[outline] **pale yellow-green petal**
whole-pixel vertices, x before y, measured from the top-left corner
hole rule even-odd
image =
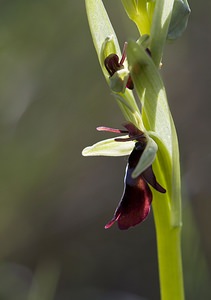
[[[99,142],[91,146],[87,147],[82,151],[82,155],[85,156],[122,156],[129,155],[133,149],[134,147],[134,143],[133,141],[119,142],[115,141],[114,138],[110,138],[112,139],[107,139]],[[128,138],[128,134],[127,136],[123,136],[120,138]]]

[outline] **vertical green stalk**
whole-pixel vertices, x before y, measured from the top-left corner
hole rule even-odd
[[[161,300],[184,300],[183,274],[182,270],[181,249],[181,243],[180,239],[181,227],[175,227],[171,225],[171,221],[168,216],[169,216],[167,209],[168,209],[165,203],[161,204],[162,199],[153,202],[153,209],[156,231],[158,253],[159,271]]]
[[[184,300],[184,291],[183,274],[182,265],[181,242],[181,230],[182,226],[181,215],[181,193],[180,174],[179,153],[177,139],[175,132],[174,125],[172,122],[173,130],[172,137],[173,135],[172,171],[172,196],[169,207],[166,202],[162,203],[162,199],[159,199],[153,203],[153,208],[157,240],[157,241],[160,282],[160,291],[162,300]]]
[[[157,242],[159,269],[160,285],[161,300],[184,300],[184,288],[182,264],[181,243],[181,193],[180,172],[179,151],[176,131],[171,114],[169,109],[169,121],[171,136],[171,172],[172,188],[169,205],[161,202],[162,199],[153,202],[153,209],[155,222]],[[151,30],[151,49],[154,62],[158,68],[161,61],[173,10],[174,1],[170,0],[156,1],[154,17]],[[158,128],[158,130],[162,130],[162,128]]]
[[[184,292],[183,273],[182,264],[181,241],[181,220],[180,193],[180,188],[176,194],[179,195],[178,203],[177,207],[172,206],[172,201],[177,199],[170,199],[170,202],[163,199],[160,195],[156,195],[155,200],[152,204],[155,224],[157,244],[157,247],[159,270],[160,288],[161,300],[184,300]],[[157,159],[154,164],[154,169],[159,170],[162,159]],[[177,173],[179,179],[180,179],[179,174],[181,173]],[[172,190],[172,194],[174,194],[174,190]],[[177,217],[177,222],[174,221]]]

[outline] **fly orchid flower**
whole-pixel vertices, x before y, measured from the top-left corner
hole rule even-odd
[[[119,57],[117,54],[113,53],[109,54],[109,56],[105,58],[104,64],[110,76],[111,79],[113,77],[111,76],[116,76],[117,73],[119,77],[120,72],[125,69],[124,64],[124,62],[126,58],[126,51],[127,43],[125,43],[124,46],[121,60],[119,62]],[[126,86],[127,88],[132,90],[134,87],[130,74],[128,73],[126,79]],[[127,69],[126,72],[128,72],[129,71]]]
[[[134,88],[134,85],[130,74],[127,67],[127,63],[125,67],[124,64],[126,57],[127,42],[125,42],[123,50],[121,59],[119,61],[119,57],[116,53],[112,53],[107,56],[104,61],[104,65],[110,76],[110,88],[117,92],[125,89],[125,87],[131,90],[135,89]],[[145,37],[140,38],[138,42],[143,45],[145,44],[147,45],[148,36],[143,36]],[[150,52],[149,48],[146,47],[146,52],[147,52],[149,56],[151,56],[151,52]],[[124,84],[120,84],[120,82],[124,82]],[[123,76],[121,76],[121,73],[123,73]],[[119,90],[120,86],[122,88]]]
[[[123,126],[127,129],[123,130],[106,127],[98,127],[97,130],[100,131],[105,131],[119,133],[124,133],[128,134],[128,137],[114,138],[114,142],[133,142],[133,147],[132,151],[129,156],[125,174],[124,183],[124,191],[121,199],[112,219],[105,226],[106,229],[111,227],[116,220],[120,229],[127,229],[140,223],[145,220],[149,213],[152,200],[152,193],[150,189],[149,185],[153,187],[156,190],[161,193],[165,193],[166,191],[157,181],[153,171],[152,166],[149,162],[140,173],[140,170],[134,177],[134,172],[137,166],[145,151],[145,156],[146,154],[147,138],[145,134],[134,125],[132,123],[128,123]],[[90,147],[83,150],[83,155],[87,155],[90,151]]]

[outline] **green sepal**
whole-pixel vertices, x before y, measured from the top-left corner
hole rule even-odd
[[[114,30],[106,11],[102,1],[100,0],[86,0],[86,10],[93,41],[98,57],[102,70],[107,80],[109,76],[104,66],[104,60],[109,54],[114,53],[120,57],[121,53],[118,41]]]
[[[132,20],[136,17],[137,11],[137,1],[135,0],[129,0],[131,1],[126,0],[122,0],[122,3],[126,12],[128,15],[128,17]]]
[[[170,40],[174,40],[178,38],[182,35],[185,30],[187,26],[189,15],[191,11],[187,1],[183,0],[175,0],[174,3],[171,20],[170,23],[168,31],[167,39]]]
[[[106,37],[103,43],[101,48],[100,59],[101,65],[105,66],[104,65],[104,62],[107,57],[111,54],[116,53],[117,51],[115,44],[113,35],[111,36]]]
[[[125,68],[115,72],[114,75],[109,78],[109,85],[112,91],[118,93],[124,93],[126,88],[127,83],[129,76],[129,72]]]
[[[153,12],[154,8],[154,4],[152,1],[144,0],[137,0],[139,1],[132,0],[130,1],[126,0],[122,0],[122,3],[126,12],[127,13],[129,18],[135,23],[139,31],[140,35],[149,34],[150,34],[150,30],[151,26]]]
[[[82,151],[82,155],[85,156],[122,156],[129,155],[133,149],[134,147],[134,143],[133,141],[119,142],[115,141],[115,138],[110,138],[112,139],[107,139],[94,144],[94,145],[87,147]],[[124,136],[120,137],[122,138],[128,138],[128,135]]]
[[[137,165],[132,174],[132,177],[135,178],[138,176],[150,166],[153,162],[156,156],[156,153],[158,149],[158,147],[154,140],[152,138],[148,137],[148,141],[146,146]]]
[[[100,64],[105,77],[109,84],[109,81],[110,77],[108,73],[108,72],[105,67],[105,65],[104,63],[106,58],[111,54],[117,54],[117,52],[118,52],[115,44],[115,40],[113,35],[106,37],[102,45],[99,57]]]

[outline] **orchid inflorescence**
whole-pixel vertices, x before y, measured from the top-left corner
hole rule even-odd
[[[109,229],[116,221],[120,229],[127,229],[144,221],[148,215],[152,204],[155,223],[158,251],[159,270],[162,300],[184,300],[184,294],[180,244],[181,220],[181,192],[179,150],[177,136],[173,120],[169,107],[164,84],[160,74],[160,69],[162,62],[163,51],[167,40],[176,40],[182,34],[186,27],[190,10],[187,0],[121,0],[128,17],[135,23],[140,35],[136,41],[130,40],[124,44],[122,55],[119,47],[118,40],[104,6],[101,0],[85,0],[88,19],[93,41],[102,71],[109,86],[112,94],[117,101],[125,119],[124,130],[107,127],[97,127],[98,131],[106,131],[124,135],[120,137],[106,139],[84,149],[82,153],[85,156],[99,155],[104,156],[118,156],[129,155],[125,173],[123,194],[112,219],[104,226]],[[141,102],[141,112],[137,103],[136,98]],[[136,99],[134,96],[135,89]]]
[[[178,25],[175,15],[178,9],[178,2],[172,12],[173,0],[169,4],[164,0],[162,8],[155,5],[155,1],[142,0],[138,1],[122,1],[127,14],[136,24],[140,33],[140,38],[136,41],[125,42],[122,53],[118,44],[117,38],[101,0],[86,0],[87,11],[91,32],[102,70],[110,88],[120,107],[126,120],[126,131],[104,127],[104,130],[119,133],[126,133],[130,136],[122,138],[125,143],[118,143],[120,138],[107,139],[83,150],[83,155],[105,155],[112,156],[129,155],[128,164],[126,169],[125,186],[122,198],[113,219],[104,227],[108,228],[117,220],[120,229],[126,229],[143,221],[148,215],[153,196],[161,198],[156,192],[151,191],[149,185],[159,192],[167,194],[164,198],[174,209],[179,211],[180,201],[171,201],[175,197],[181,197],[178,193],[174,197],[172,185],[175,176],[180,176],[173,164],[178,164],[178,149],[176,133],[169,108],[163,82],[159,73],[162,57],[162,52],[165,42],[164,38],[177,38],[184,29],[188,9],[184,2],[180,9],[179,13],[183,12],[183,19],[182,26]],[[133,94],[134,88],[143,106],[141,112]],[[177,219],[172,218],[172,222],[180,223],[180,214],[177,212]],[[155,178],[154,172],[162,185],[158,184]],[[168,14],[172,13],[171,23]],[[158,18],[162,17],[163,26]],[[161,39],[156,43],[159,34]],[[97,19],[101,25],[97,27]],[[103,130],[102,126],[97,130]],[[162,12],[163,16],[158,14]]]

